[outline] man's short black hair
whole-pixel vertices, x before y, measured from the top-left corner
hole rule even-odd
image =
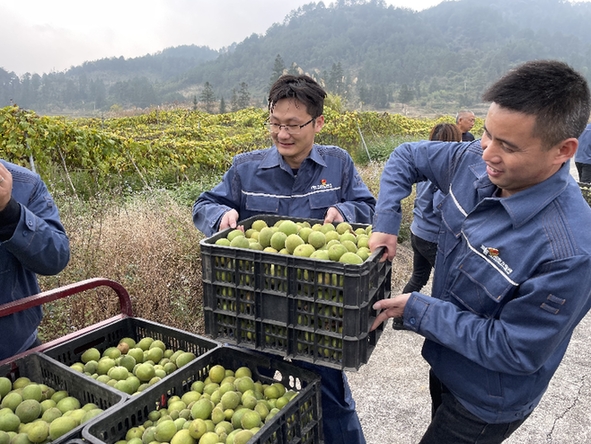
[[[591,108],[591,102],[588,84],[584,77],[568,65],[560,61],[544,60],[527,62],[510,71],[491,86],[483,95],[483,101],[493,102],[503,108],[522,113],[535,116],[536,122],[534,129],[534,136],[541,138],[544,146],[549,148],[568,138],[578,138],[585,128],[589,119]]]
[[[324,100],[327,94],[323,88],[313,79],[306,75],[300,75],[296,76],[290,75],[282,75],[271,87],[268,99],[268,108],[271,113],[275,105],[279,100],[287,98],[292,98],[296,99],[305,105],[308,113],[311,117],[316,118],[323,114],[323,110]]]

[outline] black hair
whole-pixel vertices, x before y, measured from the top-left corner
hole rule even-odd
[[[454,141],[458,142],[462,140],[462,135],[460,130],[458,126],[454,124],[450,123],[439,123],[434,126],[430,131],[429,140],[434,141],[447,141],[449,142]]]
[[[578,138],[585,128],[589,119],[591,108],[591,102],[588,84],[584,77],[564,62],[545,60],[527,62],[510,71],[486,90],[482,97],[484,101],[493,102],[501,107],[514,111],[535,116],[534,135],[542,139],[544,146],[548,148],[553,146],[568,138]]]
[[[327,94],[321,86],[313,79],[306,75],[300,75],[296,76],[290,75],[283,75],[271,86],[268,99],[268,108],[271,113],[275,105],[280,99],[291,98],[296,99],[306,106],[306,111],[314,118],[318,117],[323,114],[323,110],[324,100]]]

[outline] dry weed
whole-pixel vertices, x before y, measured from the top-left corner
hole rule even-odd
[[[70,238],[72,254],[70,264],[58,277],[41,279],[42,286],[46,289],[94,277],[104,277],[121,283],[131,296],[134,315],[143,318],[196,333],[203,333],[201,269],[199,242],[202,236],[192,224],[190,210],[177,204],[168,194],[157,192],[151,195],[138,196],[120,205],[82,204],[73,202],[61,208],[62,220]],[[113,316],[119,312],[118,300],[113,291],[104,287],[99,290],[91,290],[45,306],[45,318],[40,330],[42,337],[47,340]],[[86,211],[80,211],[81,204]]]

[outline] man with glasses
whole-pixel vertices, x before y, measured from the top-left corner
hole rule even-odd
[[[268,100],[269,117],[266,124],[274,144],[271,148],[238,154],[220,183],[211,190],[201,194],[193,206],[193,219],[195,226],[207,236],[224,229],[238,227],[238,221],[261,214],[269,214],[322,220],[326,223],[347,221],[353,223],[371,224],[376,200],[360,177],[349,154],[340,147],[316,145],[313,138],[324,126],[323,105],[326,92],[311,77],[286,75],[279,78],[271,88]],[[323,426],[326,443],[365,443],[345,373],[340,370],[294,361],[297,365],[311,369],[321,376],[323,418]]]

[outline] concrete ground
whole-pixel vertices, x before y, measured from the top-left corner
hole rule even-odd
[[[417,444],[430,421],[430,398],[428,388],[428,366],[420,355],[422,337],[410,331],[394,331],[389,321],[368,363],[355,372],[347,372],[366,439],[368,444]],[[581,444],[591,442],[591,424],[589,420],[591,405],[591,350],[589,346],[591,335],[591,316],[588,315],[576,329],[566,355],[541,402],[524,424],[505,442],[509,444]]]
[[[422,337],[410,331],[394,331],[389,320],[368,363],[355,372],[347,372],[366,439],[368,444],[417,444],[430,421],[430,398],[428,388],[428,366],[420,355]],[[591,442],[591,376],[591,314],[589,314],[576,329],[564,359],[541,402],[528,419],[505,443],[510,444],[582,444]],[[392,295],[397,294],[410,274],[407,266],[412,254],[408,248],[401,248],[393,263]],[[577,178],[574,164],[571,173]]]

